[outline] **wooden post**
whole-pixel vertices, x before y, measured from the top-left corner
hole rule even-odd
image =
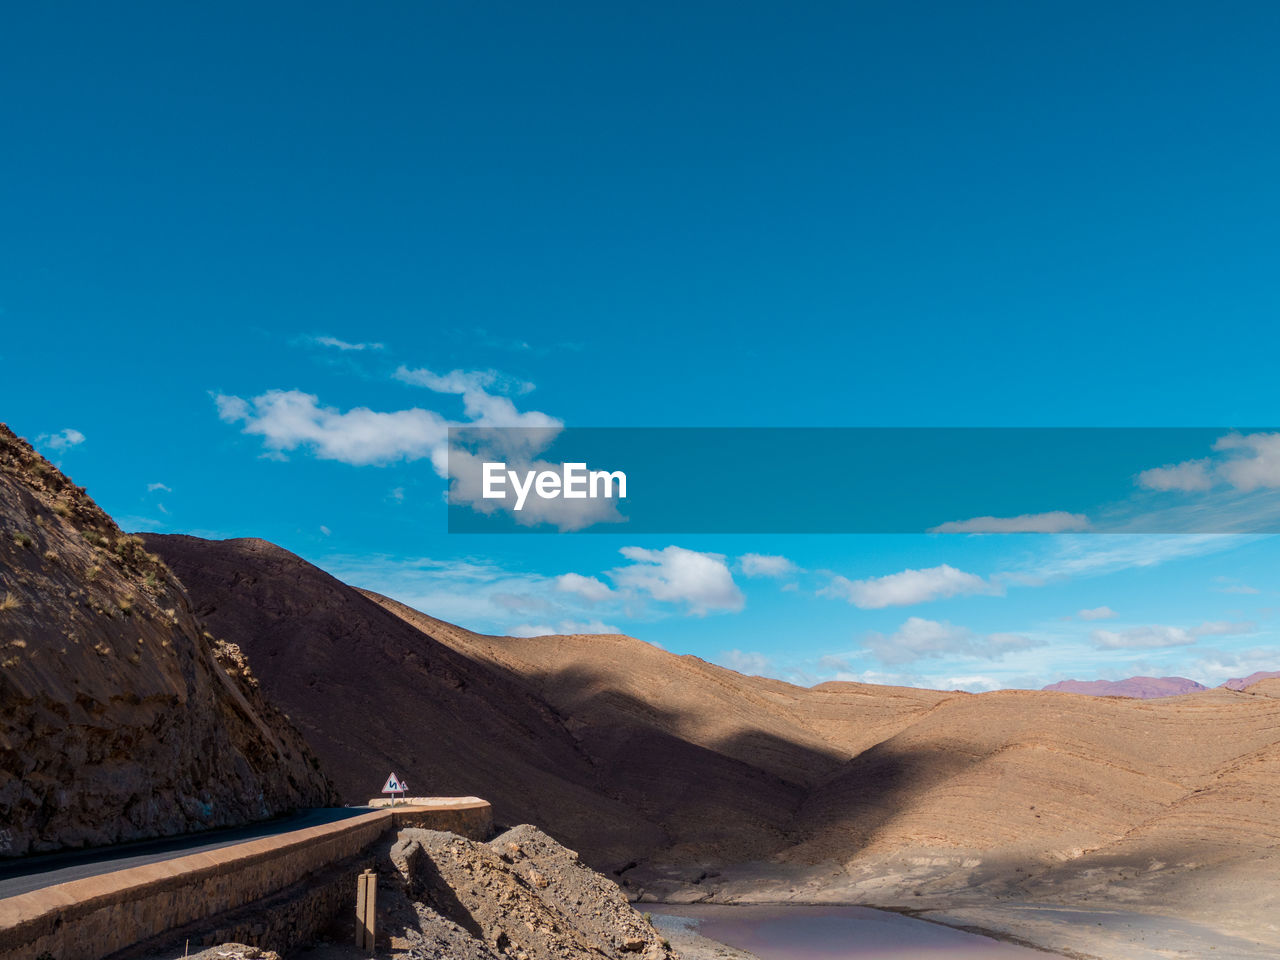
[[[356,948],[367,950],[371,955],[374,949],[376,930],[376,901],[377,875],[371,870],[364,870],[357,879],[356,926]]]

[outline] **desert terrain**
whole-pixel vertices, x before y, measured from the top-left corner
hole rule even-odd
[[[101,844],[258,820],[297,807],[364,802],[394,768],[421,794],[474,794],[491,800],[499,825],[534,824],[643,904],[869,905],[987,931],[1072,955],[1117,958],[1224,956],[1267,957],[1280,953],[1280,678],[1260,674],[1229,686],[1154,699],[1016,690],[979,694],[834,682],[807,688],[738,673],[622,635],[517,638],[480,635],[349,584],[266,541],[125,534],[85,494],[11,433],[0,433],[0,638],[4,659],[0,738],[0,808],[12,833],[7,855]]]
[[[493,799],[506,822],[535,821],[645,901],[748,903],[858,903],[908,910],[1086,955],[1117,956],[1134,929],[1185,921],[1174,940],[1193,953],[1221,935],[1241,950],[1280,950],[1275,880],[1280,879],[1280,680],[1148,700],[1033,691],[970,694],[834,682],[808,688],[747,676],[625,636],[496,637],[480,635],[343,584],[283,550],[258,541],[209,542],[157,535],[145,541],[175,569],[215,631],[241,637],[268,693],[301,725],[326,766],[351,778],[338,786],[354,797],[397,762],[429,788],[452,782]],[[1084,940],[1070,910],[1119,911],[1134,921],[1091,920]]]

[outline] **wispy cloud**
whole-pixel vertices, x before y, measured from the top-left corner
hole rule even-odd
[[[910,617],[892,634],[871,633],[866,639],[865,647],[877,660],[887,665],[899,665],[923,659],[961,656],[982,659],[997,659],[1011,652],[1029,649],[1043,643],[1019,634],[1007,633],[977,634],[967,628],[940,621]]]
[[[755,553],[748,553],[739,557],[738,561],[743,574],[750,578],[764,577],[769,578],[780,578],[788,576],[798,571],[798,567],[788,557],[777,555],[766,555]]]
[[[1108,649],[1151,649],[1190,645],[1196,643],[1196,637],[1191,631],[1184,628],[1169,626],[1152,625],[1129,628],[1117,631],[1099,629],[1092,632],[1092,638],[1099,648]]]
[[[1236,636],[1252,634],[1258,629],[1254,622],[1236,622],[1216,621],[1203,623],[1191,628],[1163,625],[1138,626],[1120,630],[1094,630],[1090,636],[1100,649],[1154,649],[1193,645],[1203,636]]]
[[[623,632],[617,627],[599,620],[578,621],[563,620],[553,624],[521,624],[513,628],[508,635],[519,637],[531,637],[561,635],[581,635],[618,634]]]
[[[59,431],[49,434],[42,434],[37,437],[37,443],[57,452],[63,452],[84,442],[86,438],[82,432],[73,428],[65,428]]]
[[[339,350],[344,352],[355,351],[375,351],[385,349],[385,345],[377,342],[349,342],[330,336],[317,336],[312,338],[312,342],[318,345]]]
[[[1261,591],[1257,588],[1249,585],[1241,584],[1233,584],[1217,588],[1219,592],[1230,594],[1249,595],[1258,595]]]
[[[608,600],[614,596],[612,588],[594,576],[585,576],[575,573],[566,573],[555,578],[555,589],[560,592],[576,595],[589,603],[594,604]]]
[[[1065,534],[1053,538],[1045,544],[1048,548],[1013,571],[1011,575],[1025,582],[1042,582],[1070,577],[1103,575],[1125,569],[1151,567],[1181,559],[1230,550],[1257,539],[1248,535],[1214,534],[1103,534],[1081,535]]]
[[[961,521],[950,521],[929,529],[929,533],[955,534],[960,533],[981,534],[1037,533],[1052,534],[1087,530],[1091,524],[1085,514],[1054,511],[1045,513],[1019,515],[1012,517],[981,516]]]
[[[716,661],[722,666],[748,676],[764,676],[771,666],[771,658],[761,653],[755,652],[746,652],[736,649],[721,652]]]
[[[1079,610],[1076,614],[1080,619],[1090,621],[1097,620],[1110,619],[1117,616],[1116,612],[1108,606],[1101,606],[1096,608],[1084,609]]]

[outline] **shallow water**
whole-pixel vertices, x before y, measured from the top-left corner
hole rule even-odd
[[[1046,960],[1046,953],[886,911],[854,906],[760,905],[663,905],[654,910],[655,923],[689,925],[700,935],[754,954],[764,960],[944,960]]]

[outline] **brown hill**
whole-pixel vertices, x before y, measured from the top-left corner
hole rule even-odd
[[[514,678],[475,661],[401,620],[353,589],[287,551],[261,540],[207,541],[185,536],[147,535],[146,545],[160,553],[193,593],[197,611],[219,634],[240,637],[268,696],[298,722],[347,802],[361,803],[377,793],[392,769],[405,779],[415,794],[479,794],[493,803],[496,817],[503,823],[533,822],[547,825],[606,862],[626,856],[632,848],[657,849],[669,842],[663,830],[639,810],[579,746],[559,715]]]
[[[181,585],[137,537],[127,536],[78,488],[5,427],[0,425],[0,747],[0,854],[9,855],[141,838],[260,819],[294,807],[323,805],[333,792],[296,730],[263,700],[238,648],[204,634]]]

